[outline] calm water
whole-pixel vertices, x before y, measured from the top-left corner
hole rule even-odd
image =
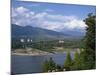
[[[42,65],[45,60],[50,58],[51,56],[55,62],[60,65],[63,65],[64,63],[65,58],[66,60],[66,53],[59,53],[57,54],[42,56],[27,56],[13,55],[12,55],[11,59],[12,57],[11,62],[11,69],[12,73],[17,74],[33,73],[41,73],[42,72],[42,68],[43,66]],[[72,58],[73,57],[73,53],[71,53]]]

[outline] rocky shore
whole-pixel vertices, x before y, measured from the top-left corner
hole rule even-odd
[[[15,49],[11,51],[11,54],[14,55],[28,55],[33,56],[46,55],[52,54],[52,53],[44,51],[43,51],[36,49],[28,48],[26,49]]]

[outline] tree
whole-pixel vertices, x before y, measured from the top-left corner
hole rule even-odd
[[[50,59],[48,61],[46,60],[43,65],[43,70],[44,72],[48,72],[50,70],[51,71],[56,69],[56,64],[53,60],[51,56]]]
[[[46,59],[43,64],[43,70],[44,72],[48,72],[49,68],[49,63]]]
[[[58,71],[62,71],[62,67],[60,65],[56,64],[56,68]]]
[[[50,57],[49,64],[49,70],[55,70],[56,66],[55,62],[53,61],[52,57]]]
[[[70,52],[67,52],[67,54],[64,64],[64,68],[69,71],[70,69],[71,71],[72,62],[71,55],[70,57]]]
[[[91,13],[89,14],[88,15],[88,16],[84,21],[87,26],[86,31],[86,35],[84,39],[84,52],[82,53],[84,53],[82,57],[84,58],[82,58],[84,61],[85,69],[95,69],[96,65],[95,61],[96,63],[96,56],[95,51],[96,53],[95,47],[96,35],[95,37],[96,29],[95,31],[96,27],[96,16]]]
[[[74,70],[80,70],[81,68],[81,67],[80,55],[77,50],[74,55],[73,63],[72,68]]]

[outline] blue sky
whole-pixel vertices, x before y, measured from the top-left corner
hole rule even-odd
[[[24,26],[29,25],[35,27],[39,27],[51,30],[59,31],[74,30],[79,30],[84,31],[84,30],[86,26],[84,22],[82,21],[87,17],[88,13],[92,13],[94,14],[96,13],[96,9],[95,6],[84,5],[80,5],[64,4],[49,3],[33,2],[28,2],[20,1],[12,0],[12,23],[14,23],[18,25]]]

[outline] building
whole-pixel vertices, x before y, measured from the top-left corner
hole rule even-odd
[[[57,41],[60,43],[64,43],[64,41],[62,40]]]

